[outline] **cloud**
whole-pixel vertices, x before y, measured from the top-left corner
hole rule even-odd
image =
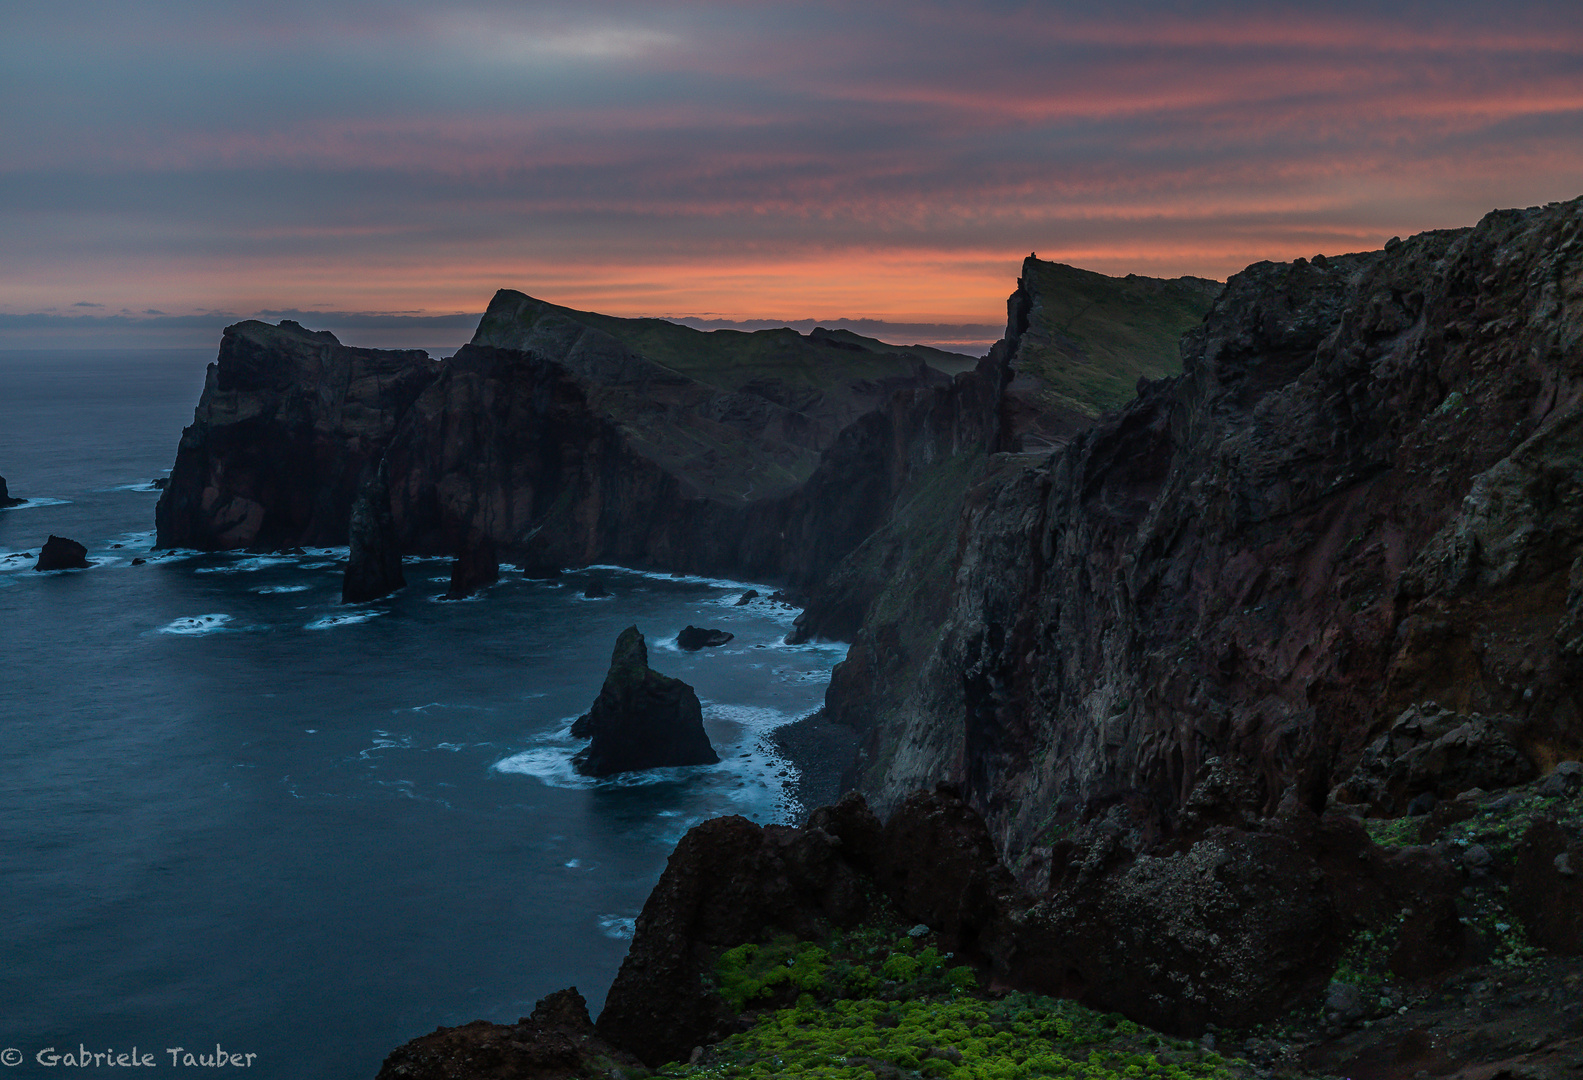
[[[900,3],[419,3],[276,5],[158,1],[144,5],[66,3],[20,10],[0,46],[0,94],[28,106],[0,113],[0,229],[9,239],[0,290],[17,309],[44,310],[85,294],[140,310],[328,308],[432,313],[477,308],[497,286],[523,287],[561,302],[633,315],[676,310],[993,323],[1027,249],[1103,271],[1224,276],[1253,260],[1376,246],[1391,235],[1470,223],[1490,208],[1574,197],[1583,168],[1583,22],[1558,5],[1271,3]]]

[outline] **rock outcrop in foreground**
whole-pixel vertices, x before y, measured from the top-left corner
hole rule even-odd
[[[583,775],[599,777],[635,770],[718,763],[719,759],[702,726],[701,706],[694,690],[684,682],[649,669],[645,640],[635,625],[622,632],[617,640],[604,684],[590,711],[573,724],[572,735],[591,739],[590,745],[573,757],[574,768]]]
[[[510,1026],[479,1021],[453,1028],[437,1028],[434,1032],[403,1045],[388,1056],[375,1080],[480,1080],[486,1078],[616,1077],[639,1064],[635,1058],[595,1037],[585,1000],[573,986],[538,1001],[531,1015]]]
[[[1583,749],[1583,275],[1583,201],[1489,214],[1476,228],[1420,234],[1376,252],[1252,266],[1229,281],[1202,326],[1184,338],[1182,376],[1143,385],[1137,399],[1048,458],[1003,459],[967,500],[944,579],[951,584],[926,649],[896,657],[872,618],[834,675],[827,706],[868,737],[856,778],[880,807],[896,806],[909,790],[943,777],[960,782],[1013,866],[1030,875],[1047,859],[1053,833],[1123,800],[1164,836],[1177,829],[1213,758],[1226,776],[1223,810],[1268,815],[1289,795],[1312,810],[1365,793],[1339,789],[1407,709],[1440,709],[1480,720],[1523,760],[1508,766],[1542,772]],[[1439,749],[1368,788],[1373,813],[1401,813],[1414,794],[1456,795],[1455,768],[1428,775]]]

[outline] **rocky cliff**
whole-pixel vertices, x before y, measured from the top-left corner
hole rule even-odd
[[[159,545],[209,549],[346,543],[354,498],[384,464],[394,542],[403,553],[456,554],[489,544],[503,558],[536,568],[609,561],[681,570],[779,577],[800,588],[816,581],[884,520],[891,500],[915,469],[962,448],[996,438],[1002,369],[925,348],[904,349],[837,332],[701,332],[656,320],[623,320],[565,309],[505,290],[494,298],[473,342],[441,364],[421,354],[350,349],[294,324],[243,323],[229,329],[158,509]]]
[[[1217,760],[1216,812],[1270,812],[1286,794],[1321,809],[1366,749],[1407,707],[1423,702],[1497,717],[1539,772],[1576,753],[1583,738],[1583,344],[1583,202],[1534,209],[1491,213],[1473,229],[1427,233],[1371,253],[1253,266],[1231,279],[1202,324],[1183,339],[1183,375],[1143,385],[1137,398],[1048,457],[1002,458],[966,501],[945,580],[952,582],[926,653],[891,657],[870,624],[831,683],[830,711],[866,726],[868,746],[857,777],[882,809],[939,777],[960,781],[1007,856],[1029,873],[1046,857],[1052,831],[1111,803],[1124,803],[1162,832],[1178,828]]]
[[[289,320],[275,326],[251,320],[226,328],[216,362],[209,365],[206,383],[191,426],[183,431],[172,473],[156,507],[157,546],[209,550],[346,544],[355,494],[381,458],[401,418],[438,373],[438,366],[422,351],[384,351],[344,347],[330,332],[312,332]]]

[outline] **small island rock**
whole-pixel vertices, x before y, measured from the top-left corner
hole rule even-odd
[[[689,624],[677,635],[677,647],[689,651],[696,651],[702,648],[723,645],[734,638],[732,633],[717,629],[696,627]]]
[[[587,582],[583,594],[586,599],[597,599],[609,597],[610,593],[602,578],[598,576],[591,576]]]
[[[611,665],[602,688],[591,709],[573,725],[572,734],[593,740],[572,759],[575,769],[585,776],[603,776],[642,769],[716,763],[720,760],[703,729],[700,703],[694,690],[684,682],[649,669],[645,640],[635,625],[622,632],[614,648]]]
[[[38,571],[48,571],[89,567],[86,547],[78,542],[51,534],[44,545],[34,569]]]
[[[14,498],[9,495],[7,483],[4,477],[0,475],[0,508],[7,508],[25,503],[27,500],[20,498]]]

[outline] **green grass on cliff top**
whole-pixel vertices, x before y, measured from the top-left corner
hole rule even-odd
[[[872,1080],[876,1077],[930,1077],[945,1080],[1022,1080],[1044,1076],[1083,1080],[1228,1080],[1234,1074],[1221,1057],[1192,1043],[1169,1039],[1113,1014],[1101,1014],[1072,1003],[1029,994],[992,995],[982,991],[972,969],[907,934],[873,927],[837,935],[824,945],[785,939],[766,945],[747,944],[724,952],[716,967],[718,990],[736,1010],[760,1005],[751,1028],[712,1048],[699,1064],[666,1066],[659,1075],[676,1078],[744,1078],[799,1077],[824,1080]]]
[[[1221,289],[1221,283],[1197,278],[1159,279],[1133,276],[1114,278],[1058,263],[1031,259],[1024,262],[1022,283],[1033,299],[1028,328],[1022,337],[1016,360],[1018,373],[1035,377],[1042,385],[1041,398],[1046,404],[1070,407],[1092,417],[1121,406],[1134,397],[1139,376],[1156,379],[1181,372],[1179,341],[1183,334],[1200,323]]]

